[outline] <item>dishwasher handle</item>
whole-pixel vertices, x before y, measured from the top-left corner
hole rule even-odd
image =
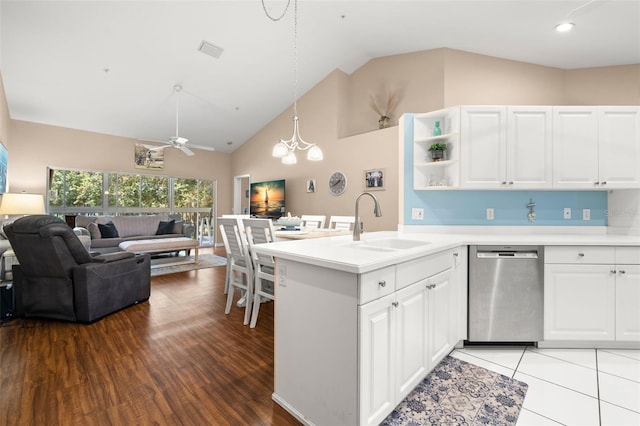
[[[477,258],[482,259],[482,258],[487,259],[537,259],[538,255],[537,251],[526,251],[521,252],[507,251],[478,251],[477,254]]]

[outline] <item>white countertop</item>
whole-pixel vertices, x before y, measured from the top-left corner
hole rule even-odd
[[[257,251],[276,257],[353,273],[363,273],[463,245],[594,245],[605,246],[640,246],[640,236],[633,235],[589,234],[585,235],[569,233],[523,233],[499,234],[487,228],[486,232],[469,234],[384,231],[361,234],[361,241],[355,242],[350,235],[305,240],[277,242],[257,246]],[[390,239],[411,240],[426,243],[416,247],[404,249],[382,248],[375,245],[375,240],[392,240]]]

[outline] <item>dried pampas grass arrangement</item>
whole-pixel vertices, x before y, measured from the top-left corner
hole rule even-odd
[[[397,94],[391,91],[387,91],[386,95],[386,99],[381,99],[377,97],[370,93],[369,100],[369,104],[373,111],[377,113],[379,117],[378,124],[380,129],[384,128],[389,127],[390,123],[390,119],[393,112],[397,104]]]

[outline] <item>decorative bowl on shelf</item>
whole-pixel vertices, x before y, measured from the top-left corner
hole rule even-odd
[[[280,226],[285,228],[285,230],[294,230],[301,225],[302,221],[302,219],[301,218],[291,217],[281,217],[276,223],[277,226]]]

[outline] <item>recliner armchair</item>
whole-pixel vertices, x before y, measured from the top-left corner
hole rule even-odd
[[[148,300],[150,294],[150,256],[123,252],[92,256],[83,245],[74,232],[61,218],[45,215],[34,215],[21,218],[3,227],[20,265],[13,265],[13,276],[17,316],[46,318],[90,323],[133,304]]]

